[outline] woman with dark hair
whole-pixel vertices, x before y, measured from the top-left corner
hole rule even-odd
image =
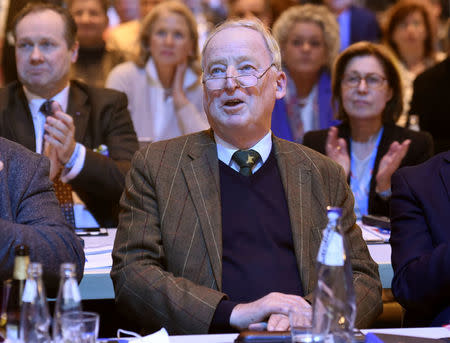
[[[399,167],[421,163],[431,157],[433,148],[431,137],[428,133],[416,132],[396,126],[395,122],[402,111],[403,105],[401,79],[394,59],[387,49],[380,45],[367,42],[360,42],[350,46],[340,54],[334,66],[332,78],[332,101],[337,106],[338,118],[343,122],[338,126],[325,130],[308,132],[305,136],[303,144],[326,155],[341,165],[344,169],[355,197],[355,212],[358,218],[368,214],[389,216],[390,181],[392,175]]]
[[[400,72],[404,82],[404,109],[398,125],[405,126],[410,103],[412,95],[412,84],[415,78],[426,69],[434,65],[445,58],[445,54],[436,51],[436,44],[434,34],[435,31],[431,19],[430,10],[426,2],[415,0],[400,0],[387,11],[384,28],[383,39],[384,44],[390,48],[394,53],[395,57],[400,61]]]
[[[142,22],[140,37],[140,52],[136,61],[123,63],[112,70],[106,82],[106,86],[126,93],[129,101],[129,109],[139,141],[155,141],[172,138],[197,131],[207,129],[209,126],[203,110],[200,74],[197,25],[194,16],[187,6],[177,1],[164,1],[152,9]]]

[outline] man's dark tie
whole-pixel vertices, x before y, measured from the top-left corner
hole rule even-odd
[[[248,176],[252,175],[252,169],[253,167],[261,158],[260,154],[256,151],[251,149],[249,150],[239,150],[234,153],[232,157],[233,160],[238,164],[240,168],[239,172],[244,176]]]
[[[60,180],[61,172],[55,177],[54,183],[54,187],[56,196],[60,204],[61,210],[64,216],[68,223],[75,227],[74,208],[72,193],[72,187],[68,184],[64,183]],[[47,100],[41,105],[40,110],[46,117],[53,114],[52,107],[53,100]],[[44,137],[42,140],[42,155],[44,152]]]

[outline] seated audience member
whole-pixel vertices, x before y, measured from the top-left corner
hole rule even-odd
[[[26,244],[30,249],[30,260],[43,263],[44,281],[48,296],[54,296],[58,288],[61,263],[70,262],[76,264],[78,281],[82,279],[85,259],[81,240],[75,234],[62,215],[49,178],[49,162],[47,158],[32,152],[20,145],[0,137],[0,235],[1,239],[0,248],[0,289],[4,280],[11,278],[14,261],[14,248],[20,244]]]
[[[228,0],[228,17],[231,18],[252,19],[257,18],[263,22],[267,27],[270,27],[273,19],[271,7],[271,0]]]
[[[449,271],[450,261],[450,231],[448,227],[450,220],[450,150],[439,154],[418,166],[402,168],[395,173],[392,178],[391,223],[391,232],[390,243],[392,247],[392,264],[394,271],[392,290],[397,300],[406,310],[403,322],[405,326],[421,327],[426,326],[441,326],[450,323],[450,275]]]
[[[368,9],[363,7],[354,6],[352,0],[323,0],[323,3],[329,7],[332,12],[336,15],[339,24],[340,32],[340,50],[342,51],[352,44],[361,41],[370,41],[374,42],[379,40],[381,37],[381,30],[376,17],[374,13]]]
[[[120,23],[124,23],[130,21],[135,20],[139,18],[139,4],[140,0],[114,0],[113,5],[114,9],[118,16],[120,20]]]
[[[331,102],[331,81],[330,70],[339,50],[339,29],[335,17],[325,6],[313,5],[294,6],[285,11],[274,24],[273,33],[280,46],[282,56],[283,68],[287,76],[287,94],[283,99],[277,100],[272,117],[272,130],[274,134],[281,138],[301,143],[305,132],[312,130],[325,129],[338,123],[334,118]]]
[[[286,94],[286,77],[281,68],[281,57],[278,44],[259,20],[226,21],[210,35],[203,49],[203,85],[205,110],[212,129],[153,144],[135,154],[121,203],[122,209],[113,252],[112,276],[118,307],[147,332],[164,326],[172,334],[186,334],[263,328],[266,320],[268,330],[286,330],[289,326],[287,315],[291,308],[304,308],[304,325],[309,324],[313,288],[317,283],[315,265],[322,232],[327,223],[326,206],[343,207],[342,223],[346,238],[352,247],[350,257],[353,269],[357,308],[356,327],[368,327],[381,311],[381,287],[376,264],[371,258],[355,221],[352,196],[341,167],[324,156],[302,146],[273,136],[270,129],[271,117],[275,101]]]
[[[349,47],[340,54],[334,67],[332,84],[333,100],[337,105],[338,117],[343,122],[339,126],[324,130],[306,133],[304,140],[304,144],[326,155],[340,164],[344,169],[355,198],[355,212],[358,218],[368,214],[389,216],[389,201],[391,190],[391,176],[396,169],[402,166],[419,164],[432,156],[432,139],[428,133],[416,132],[396,126],[395,122],[402,111],[402,88],[400,76],[392,55],[382,45],[366,42],[359,42]]]
[[[64,211],[70,222],[74,222],[69,184],[101,226],[116,226],[119,199],[124,187],[125,174],[129,169],[132,156],[139,146],[127,108],[127,100],[124,94],[112,90],[93,88],[76,81],[69,81],[70,68],[77,58],[78,44],[75,39],[76,33],[76,24],[67,10],[61,7],[48,4],[31,4],[20,12],[15,23],[14,31],[18,72],[20,82],[13,82],[0,91],[0,135],[23,145],[33,151],[45,154],[50,160],[50,177],[55,183],[57,195],[65,192],[65,196],[58,199],[65,204]],[[75,224],[79,226],[81,216],[77,216]]]
[[[208,125],[203,109],[200,75],[197,27],[192,13],[187,6],[177,1],[165,1],[155,7],[143,21],[140,37],[140,49],[139,58],[134,62],[126,62],[113,69],[107,80],[107,86],[125,93],[128,97],[130,113],[139,139],[154,141],[176,137],[185,134],[206,129]]]
[[[413,91],[412,87],[414,79],[425,70],[445,58],[445,54],[437,52],[429,10],[424,2],[416,0],[400,0],[390,8],[386,14],[386,18],[383,37],[384,44],[388,46],[394,53],[396,57],[400,62],[400,70],[404,83],[404,110],[398,121],[399,126],[410,126],[407,122],[410,103]]]
[[[450,43],[449,46],[449,56],[443,61],[430,68],[417,77],[413,85],[414,90],[411,104],[410,115],[418,115],[420,128],[431,133],[434,140],[435,152],[437,153],[450,150],[450,56]],[[450,42],[450,24],[448,27],[448,42]]]
[[[108,0],[67,0],[68,8],[74,19],[77,25],[77,41],[79,42],[78,57],[76,62],[72,65],[71,78],[81,80],[91,86],[104,87],[106,77],[114,66],[124,61],[120,52],[106,49],[103,37],[104,33],[108,26],[108,19],[107,14],[108,4]]]
[[[113,51],[119,51],[122,53],[126,60],[135,60],[139,54],[139,50],[140,46],[139,39],[141,28],[141,22],[154,7],[165,0],[139,0],[139,11],[140,19],[133,20],[123,23],[109,31],[106,40],[107,48]]]
[[[17,75],[15,59],[15,55],[14,42],[12,38],[12,34],[14,18],[20,10],[30,3],[41,2],[57,4],[61,5],[63,0],[0,0],[0,5],[4,13],[4,18],[0,17],[0,21],[4,20],[3,32],[0,35],[3,41],[0,41],[1,59],[1,75],[3,79],[0,76],[0,81],[2,81],[1,86],[10,82],[17,80]]]

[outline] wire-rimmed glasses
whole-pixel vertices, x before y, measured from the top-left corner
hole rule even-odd
[[[226,79],[234,79],[238,83],[240,87],[246,88],[255,86],[257,84],[258,80],[262,78],[272,66],[276,66],[273,63],[267,68],[258,76],[254,74],[244,74],[236,76],[212,77],[207,78],[202,81],[205,85],[207,89],[212,91],[224,89],[226,84]]]

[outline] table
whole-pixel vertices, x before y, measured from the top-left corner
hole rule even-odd
[[[85,251],[87,259],[83,278],[80,285],[80,289],[81,295],[83,300],[100,299],[114,299],[114,291],[111,279],[109,275],[112,264],[111,252],[113,246],[116,229],[107,229],[109,236],[95,236],[85,237]],[[391,288],[391,283],[393,275],[393,270],[391,264],[391,248],[389,244],[386,243],[382,244],[368,244],[369,251],[373,259],[378,263],[380,276],[383,288]]]
[[[370,332],[375,334],[379,333],[392,334],[404,336],[420,337],[425,338],[433,338],[437,339],[450,337],[450,330],[442,327],[434,327],[430,328],[406,328],[384,329],[372,329],[360,330],[365,334]],[[172,343],[233,343],[238,334],[210,334],[208,335],[189,335],[169,336],[169,342]]]

